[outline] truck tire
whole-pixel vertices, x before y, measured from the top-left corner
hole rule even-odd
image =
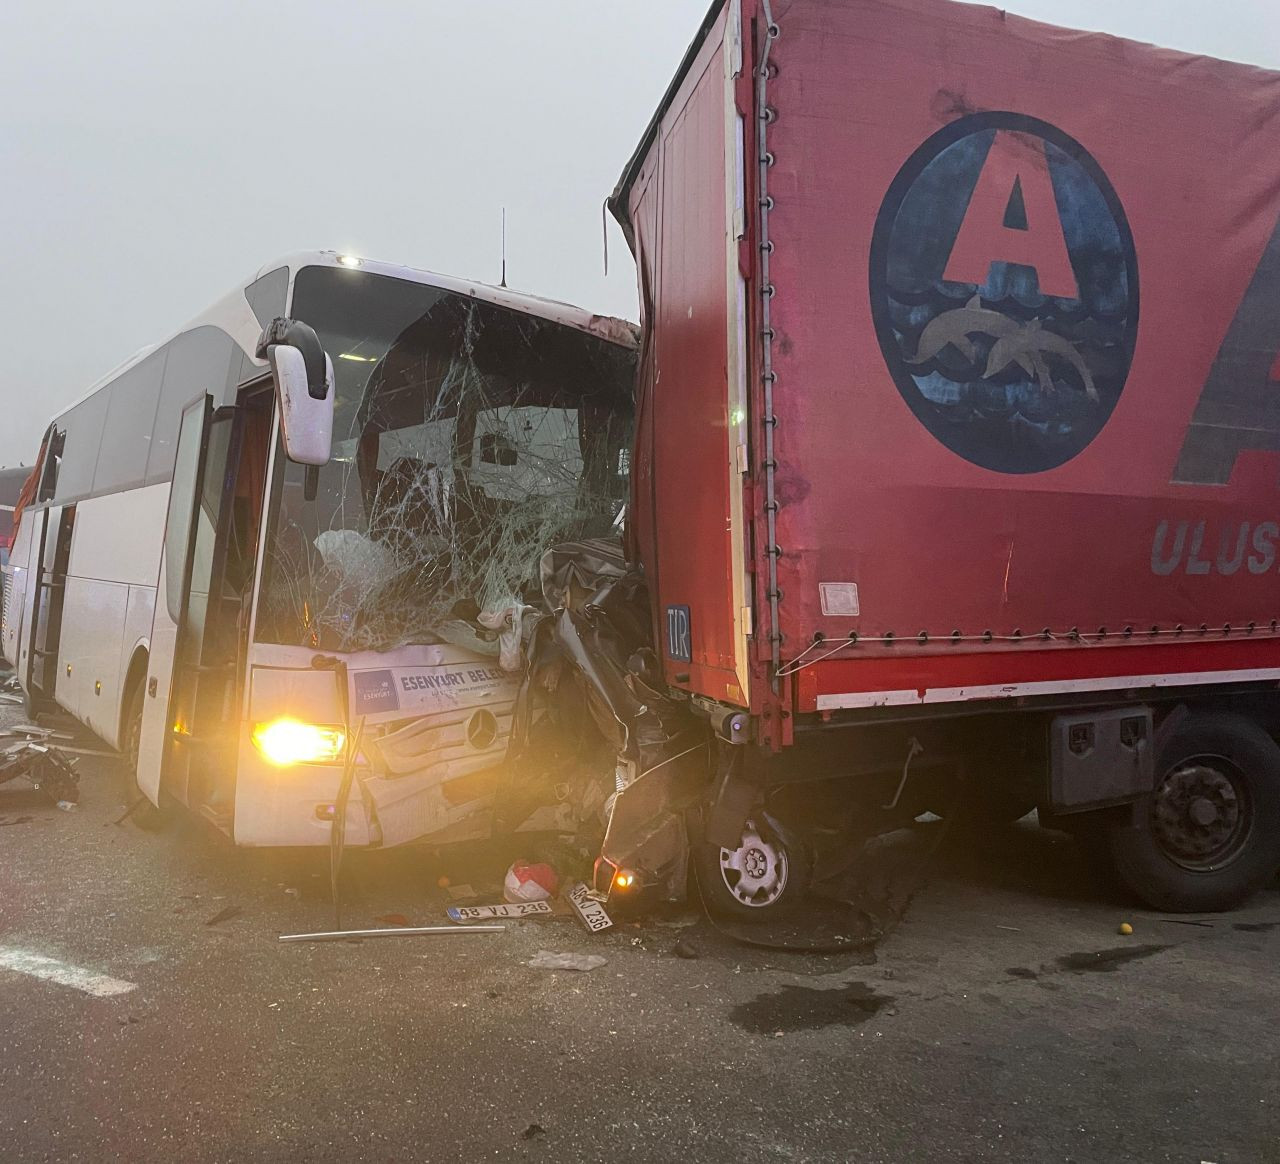
[[[1280,747],[1256,722],[1233,714],[1194,712],[1183,718],[1157,747],[1155,792],[1134,806],[1134,812],[1115,817],[1102,826],[1105,857],[1122,883],[1150,907],[1171,912],[1212,912],[1233,909],[1269,881],[1280,867]]]
[[[728,849],[700,840],[695,847],[694,858],[696,874],[704,903],[709,910],[726,918],[749,921],[774,920],[791,912],[804,900],[810,880],[811,862],[802,844],[783,840],[778,829],[765,819],[759,825],[751,819],[744,826],[741,841],[735,849]]]

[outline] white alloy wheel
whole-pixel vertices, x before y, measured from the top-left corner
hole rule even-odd
[[[744,827],[741,842],[736,849],[719,848],[719,870],[725,887],[733,898],[742,905],[754,909],[763,909],[774,905],[786,891],[790,869],[787,852],[777,840],[764,838],[754,821],[748,821]]]

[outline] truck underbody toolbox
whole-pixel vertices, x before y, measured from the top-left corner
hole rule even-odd
[[[1050,804],[1055,813],[1075,812],[1134,799],[1152,792],[1154,779],[1153,721],[1150,708],[1125,708],[1091,714],[1055,717],[1050,728]]]

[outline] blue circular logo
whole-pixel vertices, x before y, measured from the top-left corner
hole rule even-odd
[[[1079,143],[1050,124],[1015,113],[989,112],[963,117],[930,138],[904,165],[886,195],[873,235],[870,280],[873,316],[883,355],[906,404],[936,439],[957,455],[985,469],[1014,474],[1042,472],[1060,466],[1083,451],[1105,426],[1121,397],[1132,361],[1139,319],[1138,267],[1133,237],[1118,196],[1102,169]]]

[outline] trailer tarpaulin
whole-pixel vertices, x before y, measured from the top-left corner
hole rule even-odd
[[[701,212],[702,158],[673,148],[698,85],[719,90],[753,128],[763,99],[765,164],[755,184],[756,141],[746,138],[749,213],[742,242],[726,239],[748,276],[746,321],[753,422],[747,474],[728,473],[728,492],[745,487],[754,533],[754,660],[794,671],[800,710],[989,696],[1214,674],[1255,678],[1276,668],[1280,551],[1280,74],[1036,23],[990,8],[938,0],[775,0],[770,41],[762,5],[742,2],[747,74],[769,53],[763,86],[696,76],[696,50],[614,196],[614,208],[640,228]],[[667,657],[668,681],[731,656],[730,597],[714,557],[693,571],[667,565],[690,540],[683,526],[668,536],[665,513],[649,515],[658,607],[694,611],[692,666]],[[688,274],[682,253],[666,248],[657,267],[650,393],[701,396],[704,362],[728,363],[723,333],[671,309]],[[680,489],[681,458],[671,454],[653,472]],[[721,381],[722,431],[732,431],[732,383]]]

